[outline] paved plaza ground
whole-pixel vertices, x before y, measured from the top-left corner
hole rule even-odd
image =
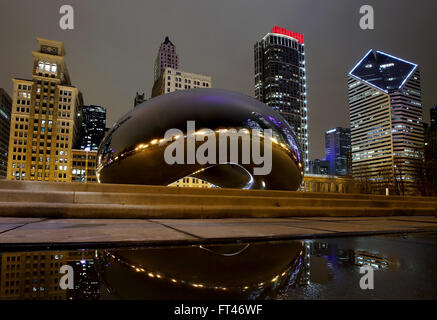
[[[259,241],[281,239],[302,239],[400,233],[407,233],[429,231],[437,231],[437,217],[431,216],[394,216],[390,217],[320,217],[298,218],[265,218],[203,219],[57,219],[0,217],[0,247],[6,248],[16,245],[52,245],[56,244],[71,245],[85,244],[94,245],[136,245],[141,244],[154,245],[226,242],[245,241]]]

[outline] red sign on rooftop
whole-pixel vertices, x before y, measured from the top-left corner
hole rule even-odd
[[[289,36],[294,38],[298,40],[299,43],[304,43],[304,34],[297,33],[277,26],[274,26],[272,29],[272,33],[275,33]]]

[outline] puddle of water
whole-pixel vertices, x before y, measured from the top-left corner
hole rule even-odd
[[[172,247],[152,247],[124,249],[21,251],[0,252],[0,299],[42,299],[46,300],[83,299],[276,299],[284,300],[293,299],[437,299],[437,233],[420,234],[362,237],[334,238],[303,241],[282,241],[258,243]],[[360,266],[372,266],[374,273],[374,290],[364,290],[360,289]],[[64,265],[71,266],[72,289],[61,289],[60,283],[66,282],[59,270]]]

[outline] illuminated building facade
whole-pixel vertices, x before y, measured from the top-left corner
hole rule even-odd
[[[81,293],[74,294],[77,289],[82,289],[76,286],[82,282],[83,274],[77,266],[75,266],[75,262],[88,261],[93,258],[93,251],[79,250],[77,251],[43,251],[21,252],[4,252],[0,254],[0,300],[22,300],[26,299],[39,300],[63,300]],[[64,290],[59,287],[61,274],[59,273],[61,266],[68,264],[72,265],[75,273],[74,280],[75,278],[75,290]],[[92,290],[96,295],[96,289]],[[86,270],[90,274],[91,270]]]
[[[351,140],[352,154],[352,169],[354,177],[365,178],[383,187],[395,188],[395,190],[405,190],[414,185],[415,163],[423,157],[424,137],[419,65],[415,64],[380,51],[370,50],[357,64],[350,72],[348,78],[348,89],[350,113]]]
[[[38,51],[31,52],[34,58],[32,80],[18,79],[13,79],[13,96],[8,159],[7,179],[67,182],[71,180],[72,146],[76,143],[79,136],[79,116],[83,104],[80,92],[71,83],[65,61],[65,50],[62,42],[37,38],[38,46]]]
[[[310,192],[349,193],[360,193],[360,186],[359,181],[349,176],[335,176],[326,174],[316,174],[310,173],[305,175],[300,191]],[[329,164],[329,162],[323,169],[327,172]]]
[[[255,97],[269,106],[274,110],[280,113],[290,125],[296,134],[301,145],[306,167],[306,171],[308,171],[308,132],[306,79],[305,58],[304,35],[297,33],[275,26],[270,33],[268,33],[259,41],[254,45],[255,75]]]
[[[210,188],[215,187],[215,186],[208,182],[203,180],[191,177],[187,177],[180,179],[173,183],[168,186],[175,187],[181,187],[200,188]]]
[[[158,79],[154,84],[152,91],[152,97],[155,97],[164,94],[180,90],[184,90],[194,88],[211,88],[212,80],[210,76],[208,76],[186,72],[172,68],[165,68],[161,75]]]
[[[10,129],[11,111],[12,103],[11,99],[4,89],[0,87],[0,179],[6,178],[8,157],[8,152]]]
[[[101,141],[103,140],[105,134],[106,124],[106,108],[99,106],[93,105],[88,106],[83,106],[82,113],[81,134],[80,149],[88,151],[97,151]]]
[[[71,181],[75,182],[90,183],[97,183],[96,170],[96,157],[97,151],[91,151],[72,149],[72,164]]]
[[[348,166],[348,155],[351,149],[350,129],[346,128],[336,127],[325,132],[325,158],[329,163],[329,175],[343,176],[348,174],[352,171]]]
[[[170,41],[168,35],[160,46],[155,62],[154,71],[154,82],[160,77],[163,70],[168,67],[175,69],[178,69],[179,63],[175,45]]]
[[[66,291],[59,288],[59,270],[66,260],[66,253],[62,251],[49,253],[41,251],[42,252],[7,252],[1,254],[0,299],[12,300],[15,299],[39,299],[58,300],[66,298]]]

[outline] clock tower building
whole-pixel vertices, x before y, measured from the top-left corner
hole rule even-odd
[[[65,60],[65,50],[62,42],[38,38],[38,51],[31,52],[34,60],[31,80],[13,78],[13,99],[11,119],[7,175],[7,179],[16,180],[55,181],[64,182],[71,181],[72,149],[79,135],[81,109],[83,104],[81,94],[76,87],[72,86]]]

